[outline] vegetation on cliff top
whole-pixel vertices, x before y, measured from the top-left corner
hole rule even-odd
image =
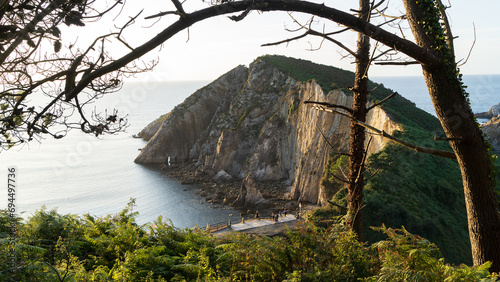
[[[456,267],[446,264],[439,256],[439,252],[435,245],[420,237],[401,230],[382,227],[378,231],[386,234],[387,239],[372,245],[360,243],[352,233],[345,230],[342,224],[333,224],[326,230],[305,222],[298,231],[289,231],[284,236],[272,238],[239,234],[222,237],[215,237],[203,232],[186,229],[180,230],[160,218],[153,223],[139,226],[134,222],[137,212],[133,212],[133,200],[123,211],[115,215],[106,217],[62,215],[52,210],[43,209],[36,212],[26,221],[17,218],[13,221],[5,210],[0,211],[0,281],[29,281],[358,281],[417,281],[479,281],[495,281],[488,271],[489,264],[476,267],[460,266]],[[12,221],[17,229],[16,238],[9,238]]]
[[[388,146],[368,159],[369,173],[378,172],[367,183],[365,193],[365,226],[383,226],[371,230],[363,240],[368,243],[359,243],[353,234],[346,231],[339,219],[342,211],[334,207],[317,210],[308,217],[308,222],[300,229],[275,238],[249,236],[242,234],[218,238],[199,231],[179,230],[160,218],[156,222],[140,226],[136,224],[132,201],[120,214],[105,217],[61,215],[54,211],[40,210],[26,221],[17,218],[12,219],[6,211],[0,211],[0,281],[12,278],[9,269],[15,268],[15,280],[84,281],[289,281],[394,281],[413,280],[436,281],[476,281],[483,278],[495,281],[487,271],[489,264],[476,267],[448,265],[445,261],[470,263],[470,257],[463,195],[458,167],[453,161],[416,153],[400,146]],[[424,146],[447,149],[447,143],[435,143],[431,137],[441,131],[435,118],[416,108],[406,99],[396,96],[382,106],[405,129],[396,136]],[[327,75],[332,67],[320,66],[305,61],[275,56],[262,57],[301,81],[315,79],[325,85],[345,85],[343,80]],[[345,188],[326,177],[323,182],[337,204],[345,205]],[[345,160],[333,155],[327,170],[334,171],[345,165]],[[380,86],[372,94],[372,100],[381,100],[393,92]],[[349,78],[348,72],[336,69],[338,76]],[[13,223],[17,230],[15,238],[10,237]]]
[[[446,259],[454,263],[471,263],[471,256],[461,178],[458,166],[455,161],[417,153],[398,145],[392,144],[368,158],[367,182],[365,187],[364,230],[367,230],[363,240],[375,242],[384,238],[381,234],[370,230],[369,226],[379,226],[383,223],[390,227],[399,228],[403,226],[412,233],[418,234],[437,244]],[[397,94],[380,106],[392,119],[402,125],[403,131],[395,133],[397,137],[421,146],[452,151],[447,142],[434,142],[434,135],[442,136],[443,132],[437,118],[416,107],[414,103]],[[278,56],[263,56],[262,59],[299,81],[308,81],[313,79],[326,91],[332,90],[327,86],[336,85],[344,88],[354,82],[354,74],[348,71],[303,60]],[[339,166],[346,172],[348,163],[337,155],[332,155],[324,173],[325,177],[322,182],[333,202],[346,207],[346,187],[330,175],[338,175]],[[394,92],[375,82],[370,82],[370,88],[374,88],[369,97],[371,101],[378,102]],[[325,222],[325,217],[342,214],[342,210],[337,207],[328,207],[316,212],[319,221]],[[373,173],[377,174],[370,178]]]
[[[306,81],[315,80],[321,87],[325,93],[339,88],[346,93],[352,93],[347,88],[352,87],[354,79],[354,74],[353,72],[330,66],[315,63],[305,60],[275,55],[268,55],[257,58],[275,66],[281,71],[287,74],[298,81]],[[397,122],[406,125],[416,125],[426,130],[432,131],[440,127],[439,121],[435,117],[416,107],[414,103],[406,99],[400,95],[397,95],[380,106]],[[369,97],[371,101],[376,102],[381,100],[392,94],[392,90],[386,88],[381,84],[370,82],[370,88],[374,89],[371,93]]]

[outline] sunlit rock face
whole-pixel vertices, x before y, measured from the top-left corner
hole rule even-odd
[[[192,95],[170,113],[148,125],[140,136],[146,139],[151,136],[149,141],[135,161],[139,163],[165,163],[169,160],[194,162],[198,168],[217,172],[224,171],[236,179],[245,179],[249,174],[257,181],[268,181],[283,180],[290,184],[290,198],[297,200],[318,204],[326,204],[326,193],[320,183],[328,157],[333,150],[347,152],[349,147],[349,121],[346,117],[318,110],[309,104],[303,104],[307,100],[350,106],[353,99],[338,89],[326,94],[315,81],[298,82],[271,64],[258,59],[248,67],[239,66]],[[369,112],[367,122],[389,133],[401,128],[380,108],[376,108]],[[387,143],[382,137],[374,137],[368,153],[379,152]]]
[[[491,119],[486,123],[482,125],[482,129],[493,148],[497,153],[500,153],[500,116],[496,116]]]
[[[191,151],[196,143],[202,136],[210,125],[213,118],[220,112],[224,112],[228,109],[232,99],[240,92],[247,78],[247,68],[243,66],[239,66],[198,91],[197,91],[176,107],[162,119],[161,117],[145,128],[138,136],[150,141],[135,160],[138,163],[167,163],[169,156],[171,160],[185,161],[189,159]],[[152,133],[156,128],[156,133]]]

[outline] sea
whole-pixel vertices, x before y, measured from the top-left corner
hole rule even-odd
[[[133,162],[146,141],[132,137],[157,117],[168,112],[196,90],[209,83],[208,81],[149,81],[126,83],[118,93],[111,94],[99,100],[90,110],[102,111],[115,108],[122,114],[126,114],[129,125],[125,132],[99,137],[84,134],[77,130],[72,130],[64,138],[57,140],[50,138],[31,142],[0,153],[0,202],[0,209],[7,207],[7,177],[9,167],[16,167],[16,214],[28,219],[35,211],[42,209],[55,209],[62,214],[89,214],[99,216],[116,214],[125,208],[130,199],[135,199],[134,211],[138,212],[137,223],[142,224],[152,223],[160,216],[165,220],[170,220],[176,228],[188,228],[230,220],[236,222],[241,220],[240,214],[237,210],[214,207],[198,195],[199,187],[195,185],[181,185],[179,181],[168,177],[156,166],[139,165]],[[471,105],[474,112],[485,112],[492,106],[500,103],[500,75],[471,75],[463,77],[470,95]],[[422,77],[372,77],[371,79],[397,92],[413,102],[420,108],[434,115],[433,108]]]

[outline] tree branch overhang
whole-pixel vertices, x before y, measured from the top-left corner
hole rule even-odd
[[[457,158],[454,152],[446,151],[424,147],[416,145],[395,137],[388,133],[383,130],[378,129],[365,123],[360,121],[345,113],[330,109],[325,108],[320,106],[313,106],[315,109],[345,116],[349,118],[354,122],[359,125],[376,133],[381,135],[382,137],[387,138],[401,145],[417,152],[456,160]]]
[[[124,67],[129,63],[141,57],[156,48],[179,32],[198,22],[214,17],[222,15],[244,12],[238,19],[243,19],[250,10],[269,11],[279,11],[300,12],[324,18],[345,26],[357,32],[360,32],[384,44],[393,49],[404,53],[426,67],[431,67],[440,63],[441,59],[433,53],[420,47],[411,41],[402,38],[379,27],[369,23],[351,14],[320,4],[297,0],[245,0],[241,1],[229,2],[222,4],[213,6],[190,13],[183,14],[184,11],[178,11],[183,15],[175,22],[147,42],[133,50],[119,59],[86,75],[70,90],[66,94],[66,100],[68,101],[74,98],[88,85],[96,78]]]

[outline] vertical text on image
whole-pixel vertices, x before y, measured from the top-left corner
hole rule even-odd
[[[16,211],[16,190],[18,187],[18,171],[16,167],[9,167],[7,174],[7,210],[9,218],[10,224],[10,234],[8,242],[9,257],[10,271],[13,276],[15,274],[16,266],[16,259],[15,246],[17,230]]]

